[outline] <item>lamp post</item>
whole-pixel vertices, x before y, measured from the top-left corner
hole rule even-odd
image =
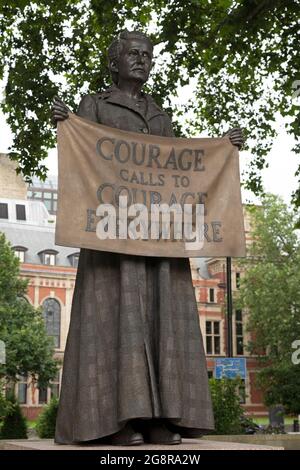
[[[227,329],[226,348],[226,353],[227,357],[233,357],[233,339],[232,316],[232,294],[231,271],[231,258],[226,256],[226,282],[221,282],[218,286],[222,289],[226,290],[227,304],[227,308],[226,325]]]
[[[232,316],[232,294],[231,271],[231,257],[227,257],[226,260],[226,283],[227,305],[227,356],[229,357],[233,357],[233,339]]]

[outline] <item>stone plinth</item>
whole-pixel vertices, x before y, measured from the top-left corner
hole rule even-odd
[[[53,450],[57,451],[70,450],[96,450],[100,451],[113,450],[121,450],[125,451],[144,450],[149,451],[154,450],[158,450],[162,451],[167,450],[177,451],[184,450],[188,451],[221,450],[283,450],[283,448],[263,445],[228,442],[215,441],[213,440],[191,439],[183,439],[181,445],[160,445],[146,444],[138,446],[112,446],[95,444],[77,445],[56,445],[53,440],[47,439],[38,439],[36,440],[10,440],[0,441],[0,450]]]

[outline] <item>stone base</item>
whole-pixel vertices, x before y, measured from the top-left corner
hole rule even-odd
[[[132,451],[137,450],[161,450],[171,450],[174,452],[182,450],[190,451],[219,450],[283,450],[283,447],[268,446],[264,445],[250,444],[230,442],[224,442],[211,440],[193,439],[183,439],[181,445],[161,445],[147,444],[136,446],[113,446],[93,444],[94,445],[61,445],[55,444],[53,440],[49,439],[39,439],[35,440],[0,440],[0,450],[53,450],[57,451],[70,450],[95,450],[99,451],[114,450]]]

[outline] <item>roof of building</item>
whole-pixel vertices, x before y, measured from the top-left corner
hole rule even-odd
[[[22,247],[26,248],[25,262],[33,264],[43,264],[39,254],[44,251],[53,250],[57,251],[55,266],[71,266],[69,255],[80,252],[78,248],[68,247],[64,247],[55,245],[55,219],[50,215],[42,202],[26,200],[10,200],[1,198],[0,202],[8,204],[8,219],[0,219],[0,232],[4,233],[7,239],[13,247]],[[15,207],[18,203],[26,206],[26,220],[16,220],[16,214]]]
[[[39,253],[48,250],[55,250],[59,253],[56,256],[56,266],[70,266],[70,261],[68,256],[74,253],[78,253],[79,249],[75,248],[65,247],[55,245],[55,228],[31,226],[27,226],[24,224],[16,224],[0,223],[0,231],[4,233],[6,237],[13,247],[16,246],[21,246],[27,248],[26,255],[26,263],[37,264],[41,264]]]

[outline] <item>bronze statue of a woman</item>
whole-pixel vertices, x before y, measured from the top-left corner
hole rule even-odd
[[[61,444],[75,443],[103,438],[107,443],[115,445],[136,445],[145,442],[160,444],[177,444],[181,442],[181,436],[192,437],[214,429],[213,417],[204,352],[194,291],[188,259],[136,256],[81,249],[71,315],[71,320],[65,354],[61,394],[57,421],[55,441]],[[149,76],[152,63],[153,46],[148,37],[139,32],[122,31],[108,49],[109,66],[114,86],[101,93],[83,97],[78,110],[78,115],[89,120],[127,131],[164,136],[173,136],[170,119],[142,89]],[[52,114],[54,122],[68,118],[68,109],[59,99],[55,99]],[[234,145],[240,146],[243,142],[241,131],[235,128],[228,135]]]

